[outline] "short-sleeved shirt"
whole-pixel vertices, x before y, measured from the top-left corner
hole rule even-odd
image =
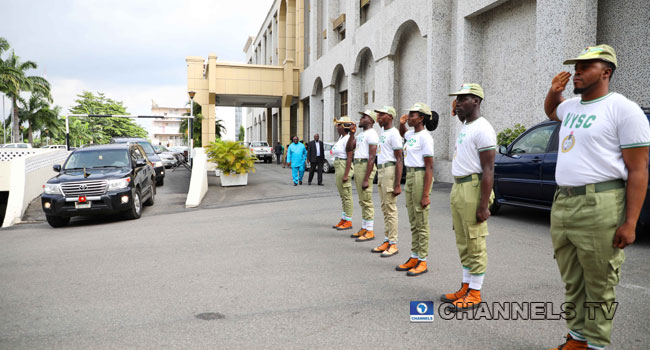
[[[405,166],[410,167],[425,167],[424,157],[433,157],[434,153],[434,142],[432,136],[426,129],[416,133],[414,130],[409,130],[404,136],[405,140],[403,149],[405,160]]]
[[[354,154],[354,159],[369,159],[369,145],[378,145],[379,139],[377,132],[373,128],[369,128],[356,136],[356,146]]]
[[[330,150],[332,156],[336,158],[347,159],[346,145],[349,138],[349,134],[339,138],[339,139]]]
[[[641,108],[635,103],[617,93],[610,93],[600,98],[589,101],[583,101],[578,97],[566,100],[557,107],[556,114],[562,122],[559,134],[558,156],[555,175],[557,184],[561,186],[578,186],[603,182],[618,179],[627,180],[628,174],[622,155],[622,149],[629,148],[650,146],[650,125]]]
[[[391,127],[391,128],[387,130],[381,129],[379,137],[378,158],[378,164],[384,164],[388,162],[396,162],[394,151],[397,150],[401,150],[403,146],[402,138],[398,131],[395,127]]]
[[[489,150],[495,150],[497,141],[495,132],[492,126],[487,119],[480,117],[473,122],[464,124],[456,139],[454,157],[452,163],[452,175],[458,177],[467,176],[473,174],[480,174],[483,172],[480,160],[480,153]]]

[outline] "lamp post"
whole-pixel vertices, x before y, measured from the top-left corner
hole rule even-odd
[[[193,161],[192,157],[193,145],[193,100],[195,96],[196,92],[194,91],[189,91],[188,94],[189,96],[191,101],[190,106],[190,118],[188,122],[188,126],[189,144],[188,156],[190,161],[190,166],[192,166],[192,161]]]

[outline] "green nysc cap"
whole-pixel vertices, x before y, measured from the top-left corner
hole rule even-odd
[[[359,112],[359,114],[363,116],[363,115],[367,115],[368,116],[375,121],[377,121],[376,113],[372,110],[368,109],[363,112]]]
[[[479,97],[484,100],[484,93],[482,88],[479,84],[473,83],[463,83],[459,91],[449,94],[449,96],[453,96],[471,94]]]
[[[379,113],[383,113],[391,115],[394,119],[396,115],[396,111],[394,107],[390,106],[384,106],[384,107],[380,109],[377,109],[373,112]]]
[[[417,102],[419,103],[415,103],[412,107],[408,109],[408,112],[418,112],[431,116],[432,114],[431,110],[429,106],[423,103]]]
[[[576,63],[579,61],[593,60],[595,59],[604,61],[612,63],[617,69],[617,60],[616,56],[615,51],[611,46],[604,44],[585,48],[577,57],[564,61],[564,65],[571,65]]]

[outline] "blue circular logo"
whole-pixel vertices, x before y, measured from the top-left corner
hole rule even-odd
[[[426,304],[424,303],[419,303],[416,308],[419,314],[425,314],[427,312],[428,308]]]

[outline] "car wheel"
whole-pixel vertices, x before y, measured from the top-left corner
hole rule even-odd
[[[131,207],[126,213],[126,217],[129,219],[137,219],[141,217],[142,209],[142,207],[141,194],[139,189],[136,189],[133,195],[132,200]]]
[[[163,186],[164,184],[164,177],[156,181],[156,186]]]
[[[325,161],[322,166],[323,166],[323,172],[326,173],[330,173],[331,168],[328,162],[326,161]]]
[[[46,219],[50,226],[54,227],[55,228],[67,226],[69,223],[71,218],[69,217],[64,217],[56,216],[46,215]]]
[[[495,200],[491,206],[489,208],[491,215],[497,215],[501,207],[501,204],[500,204]]]
[[[143,204],[146,206],[153,206],[155,202],[156,188],[155,182],[153,180],[152,182],[152,187],[151,191],[152,191],[150,198]]]

